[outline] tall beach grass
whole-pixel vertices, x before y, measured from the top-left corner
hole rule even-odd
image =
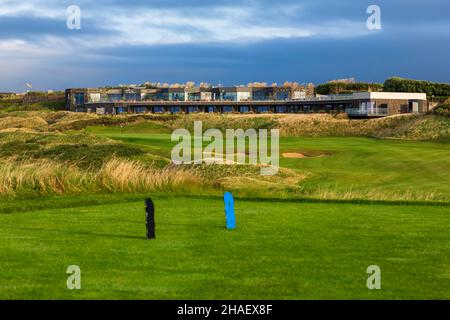
[[[152,169],[136,161],[112,158],[96,170],[90,169],[84,170],[75,164],[56,162],[49,159],[16,161],[12,159],[2,160],[0,164],[0,194],[9,196],[22,195],[70,194],[109,192],[142,192],[175,191],[179,192],[200,189],[204,183],[194,172],[181,168]]]

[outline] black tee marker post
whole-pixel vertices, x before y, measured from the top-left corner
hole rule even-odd
[[[155,210],[153,201],[149,198],[147,198],[146,200],[145,198],[146,212],[146,223],[147,235],[147,239],[155,239],[155,225],[154,210]]]

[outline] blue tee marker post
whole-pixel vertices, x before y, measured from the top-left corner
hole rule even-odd
[[[224,203],[225,207],[226,223],[227,229],[235,229],[236,227],[236,222],[234,208],[234,199],[231,193],[227,191],[224,195]]]

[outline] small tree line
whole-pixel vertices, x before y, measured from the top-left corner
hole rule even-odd
[[[416,80],[406,79],[398,77],[394,77],[386,80],[383,87],[385,91],[394,92],[411,92],[426,93],[430,97],[434,96],[437,97],[446,97],[450,96],[450,84],[446,83],[439,83],[420,80]]]
[[[383,85],[377,83],[357,82],[329,82],[327,83],[318,85],[315,90],[316,93],[324,95],[333,94],[340,94],[351,93],[357,91],[383,91]]]
[[[318,85],[315,89],[315,93],[324,95],[333,94],[342,94],[360,91],[371,91],[400,92],[404,92],[425,93],[430,97],[450,97],[450,84],[445,83],[441,83],[419,80],[406,79],[398,77],[387,78],[383,84],[377,83],[357,82],[352,79],[346,80],[347,79],[331,81],[330,82]]]

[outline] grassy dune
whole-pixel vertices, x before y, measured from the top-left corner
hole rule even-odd
[[[327,115],[275,115],[271,116],[247,115],[242,116],[196,115],[180,116],[166,115],[124,116],[113,117],[63,112],[16,112],[0,118],[0,194],[6,195],[61,194],[166,190],[184,192],[189,184],[192,193],[217,195],[228,189],[241,196],[256,198],[292,198],[401,201],[450,201],[448,186],[450,182],[450,145],[445,138],[450,126],[443,116],[409,116],[360,121],[344,119]],[[300,159],[282,157],[280,174],[274,177],[259,176],[259,168],[250,166],[196,166],[174,167],[170,165],[171,142],[170,135],[173,129],[178,127],[191,128],[194,120],[203,120],[203,128],[279,128],[283,134],[280,143],[280,153],[298,153],[306,156]],[[343,135],[370,135],[370,132],[383,135],[421,139],[433,137],[439,139],[424,141],[409,141],[402,139],[380,139],[372,137],[339,137]]]
[[[0,132],[7,129],[18,128],[41,131],[57,131],[80,130],[92,126],[125,126],[146,123],[150,123],[164,131],[180,128],[192,129],[194,120],[202,121],[204,129],[215,128],[223,130],[230,128],[249,128],[262,129],[279,128],[282,135],[287,136],[362,136],[384,138],[396,138],[408,140],[426,140],[447,139],[450,135],[450,118],[440,114],[414,115],[402,115],[377,119],[361,120],[350,120],[342,115],[317,114],[257,115],[226,115],[204,114],[176,115],[162,114],[101,116],[93,114],[80,113],[37,111],[33,112],[17,111],[18,112],[0,113]]]
[[[47,160],[18,162],[14,161],[3,162],[0,168],[0,194],[8,196],[29,196],[53,194],[75,194],[98,193],[127,192],[181,192],[201,190],[203,183],[198,176],[183,168],[157,170],[134,161],[121,160],[116,158],[112,158],[106,162],[99,168],[95,170],[83,170],[74,165],[69,165]]]

